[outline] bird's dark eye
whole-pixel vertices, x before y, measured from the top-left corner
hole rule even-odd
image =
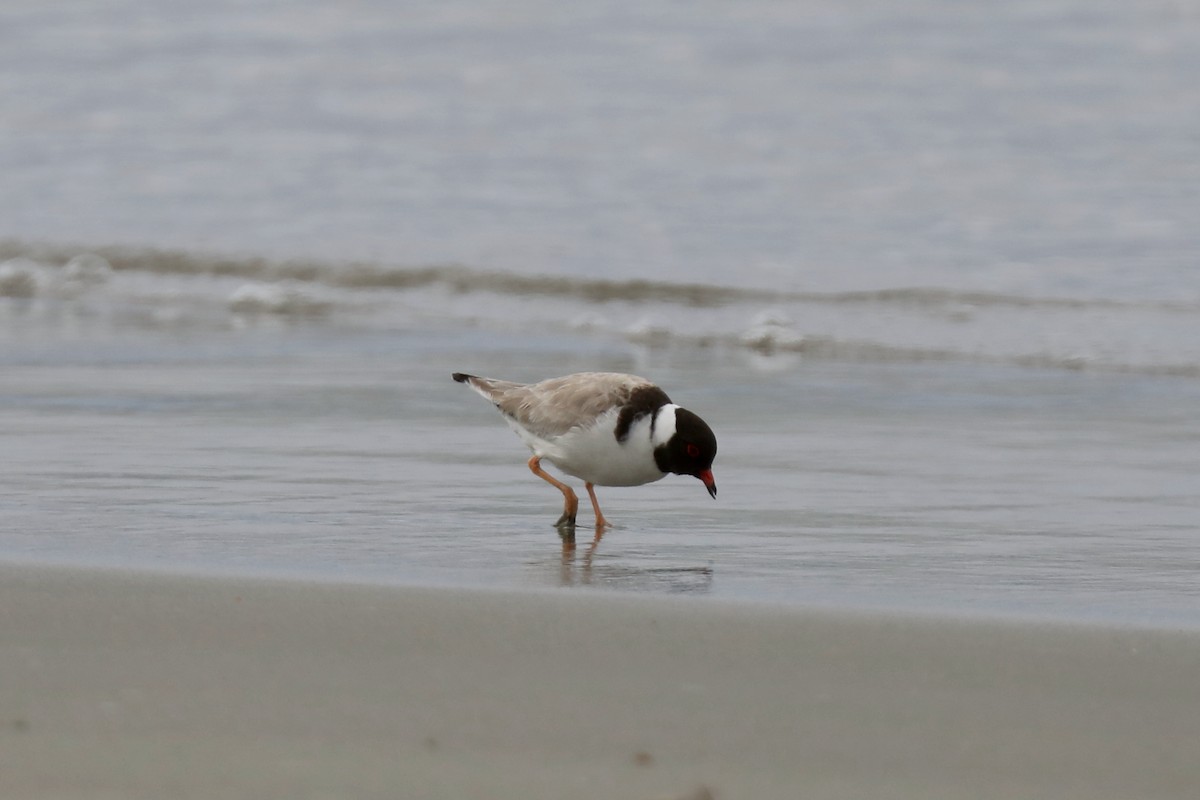
[[[700,454],[700,448],[694,444],[690,443],[686,445],[686,451],[687,455],[691,458],[698,458]]]

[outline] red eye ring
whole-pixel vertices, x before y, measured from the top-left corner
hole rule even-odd
[[[687,444],[685,449],[687,454],[690,458],[698,458],[700,454],[700,448],[696,444],[691,443]]]

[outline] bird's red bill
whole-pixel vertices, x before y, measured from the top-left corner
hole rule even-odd
[[[711,470],[705,470],[698,475],[698,477],[704,484],[710,495],[714,498],[716,497],[717,491],[714,477]]]

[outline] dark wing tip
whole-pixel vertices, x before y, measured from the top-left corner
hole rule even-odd
[[[468,381],[473,376],[463,373],[459,373],[457,372],[452,374],[452,378],[457,382],[464,383]]]

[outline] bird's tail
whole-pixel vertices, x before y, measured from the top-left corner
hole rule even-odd
[[[494,403],[498,402],[499,397],[506,391],[522,385],[514,382],[492,379],[457,372],[452,374],[452,378],[456,381],[467,385],[483,397]]]

